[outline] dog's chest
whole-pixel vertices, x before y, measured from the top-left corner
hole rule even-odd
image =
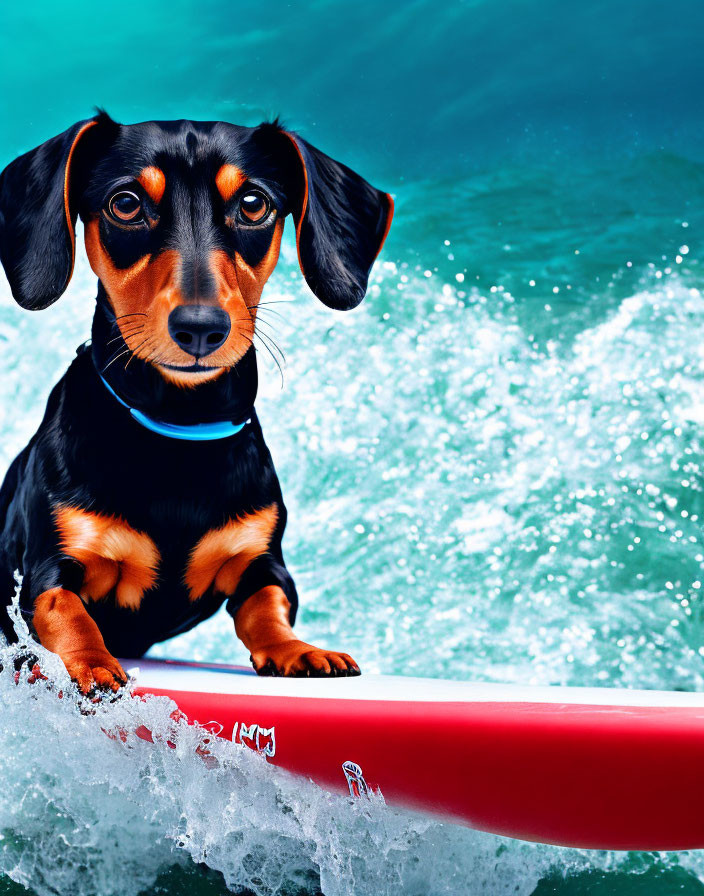
[[[137,528],[121,517],[64,505],[55,509],[55,520],[62,552],[80,563],[85,571],[80,596],[87,601],[100,601],[112,595],[119,607],[138,610],[145,596],[156,587],[185,587],[189,600],[193,603],[212,591],[226,595],[233,594],[241,577],[252,560],[268,551],[278,520],[278,511],[274,503],[257,511],[238,515],[217,526],[195,529],[180,525],[177,520],[160,519],[158,527]]]

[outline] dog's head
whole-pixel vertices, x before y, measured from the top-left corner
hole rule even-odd
[[[300,268],[313,293],[334,310],[354,308],[365,295],[369,271],[389,229],[393,210],[392,199],[297,136],[272,123],[249,129],[224,123],[165,122],[119,125],[103,113],[79,124],[12,162],[0,176],[0,256],[15,298],[24,309],[43,309],[59,299],[72,275],[75,253],[75,225],[78,215],[84,222],[88,258],[105,291],[120,334],[131,354],[157,369],[166,380],[188,387],[211,379],[235,365],[251,347],[261,292],[277,261],[285,216],[294,215]]]

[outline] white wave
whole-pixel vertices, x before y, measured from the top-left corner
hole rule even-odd
[[[3,708],[0,743],[0,872],[40,896],[139,896],[165,867],[190,860],[220,872],[231,891],[247,888],[257,895],[323,891],[328,896],[369,893],[427,896],[465,892],[481,894],[528,894],[557,859],[575,868],[585,865],[585,857],[482,834],[388,808],[380,794],[357,800],[330,795],[309,782],[268,765],[265,759],[244,747],[212,736],[205,728],[186,724],[169,698],[125,698],[94,703],[80,697],[57,657],[33,642],[14,605],[19,644],[0,647],[0,703]],[[34,680],[31,663],[23,663],[18,677],[16,660],[33,653],[48,680]],[[134,734],[141,725],[152,731],[153,744]]]

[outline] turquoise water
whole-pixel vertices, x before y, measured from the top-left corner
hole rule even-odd
[[[397,216],[366,301],[356,312],[335,315],[317,304],[300,281],[290,227],[279,267],[269,283],[263,325],[287,355],[283,378],[265,354],[258,407],[291,513],[285,549],[303,599],[298,627],[305,638],[345,646],[367,670],[517,682],[704,689],[703,587],[704,277],[704,137],[700,40],[704,8],[692,2],[506,2],[347,4],[320,1],[309,5],[161,2],[115,6],[18,4],[0,8],[0,164],[69,125],[99,103],[124,122],[154,117],[223,118],[247,125],[277,114],[306,137],[396,196]],[[361,808],[264,769],[222,744],[216,772],[193,757],[195,732],[175,731],[178,751],[109,742],[99,728],[146,718],[156,730],[171,731],[165,706],[113,708],[92,718],[0,677],[0,894],[224,894],[229,892],[359,894],[693,894],[704,892],[704,863],[699,853],[611,855],[516,843],[390,810],[379,803]],[[66,298],[41,315],[19,311],[0,282],[0,452],[7,463],[38,424],[49,389],[88,332],[94,283],[83,257]],[[219,616],[154,653],[246,663],[226,618]],[[686,756],[672,786],[686,786]]]

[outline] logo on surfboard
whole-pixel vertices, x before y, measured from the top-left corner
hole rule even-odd
[[[275,727],[268,728],[264,728],[255,723],[247,725],[243,722],[239,722],[234,725],[232,741],[243,744],[249,748],[267,757],[271,757],[275,756],[276,749],[275,732]]]
[[[345,761],[342,765],[342,769],[345,775],[349,789],[350,796],[354,798],[367,797],[371,793],[363,775],[361,767],[357,764],[351,761]]]

